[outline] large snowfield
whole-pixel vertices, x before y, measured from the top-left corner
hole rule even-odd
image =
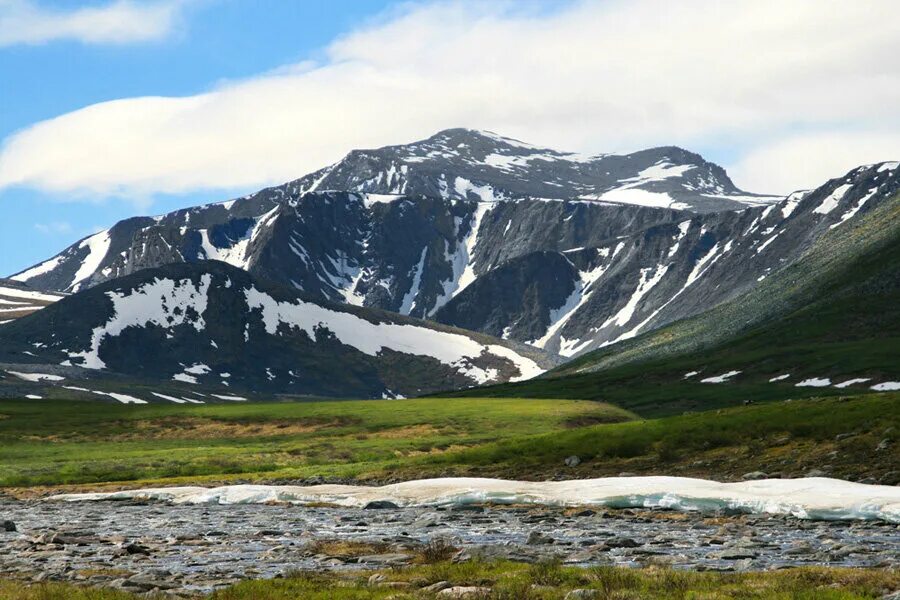
[[[299,504],[326,503],[349,507],[363,507],[374,501],[389,501],[401,507],[450,506],[480,503],[541,505],[546,506],[605,506],[619,508],[665,508],[686,511],[711,511],[727,509],[756,513],[787,515],[805,519],[840,520],[878,519],[900,524],[900,487],[862,484],[827,478],[773,479],[732,483],[677,477],[650,476],[646,477],[618,477],[552,482],[529,482],[479,478],[441,478],[406,482],[378,487],[337,485],[299,486],[236,485],[211,488],[195,487],[153,488],[116,492],[56,495],[50,501],[154,500],[176,504],[259,504],[278,502]]]

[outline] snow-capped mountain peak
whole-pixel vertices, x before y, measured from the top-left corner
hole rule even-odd
[[[40,290],[81,291],[110,279],[169,263],[219,260],[323,300],[383,309],[438,321],[537,346],[569,356],[637,335],[678,318],[695,314],[748,289],[796,259],[815,239],[862,215],[897,193],[898,163],[881,163],[858,168],[815,189],[779,198],[750,195],[736,188],[723,169],[684,149],[668,145],[624,155],[582,156],[534,146],[488,132],[452,128],[413,144],[350,152],[342,161],[303,178],[228,202],[181,210],[161,216],[127,219],[14,277]]]
[[[553,199],[579,199],[703,212],[738,209],[778,201],[780,197],[750,194],[739,190],[721,168],[698,155],[674,146],[659,147],[624,155],[600,154],[590,156],[540,147],[485,131],[466,129],[447,129],[419,142],[368,150],[353,150],[340,162],[292,183],[297,193],[321,190],[335,190],[451,197],[461,197],[454,188],[453,180],[457,178],[507,191],[514,197],[535,197]]]

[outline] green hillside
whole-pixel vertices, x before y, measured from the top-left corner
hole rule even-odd
[[[861,393],[875,384],[900,379],[900,198],[895,198],[856,223],[844,225],[829,232],[797,263],[769,277],[754,291],[694,318],[688,319],[629,341],[589,353],[532,381],[462,392],[486,396],[500,396],[596,399],[613,403],[647,417],[735,405],[750,401]],[[832,384],[825,387],[796,387],[803,380],[828,378]],[[723,383],[700,383],[704,379],[734,371],[740,371]],[[869,380],[840,389],[833,385],[857,378]],[[771,378],[790,376],[773,383]],[[686,380],[685,374],[699,372]]]
[[[896,467],[900,458],[900,446],[889,441],[900,425],[900,392],[845,398],[818,398],[777,402],[659,418],[589,426],[509,439],[419,458],[412,463],[387,466],[399,478],[417,473],[440,473],[444,475],[518,477],[533,479],[614,476],[624,472],[646,475],[676,475],[738,481],[745,473],[761,471],[773,477],[800,477],[815,469],[833,477],[894,485],[900,483]],[[567,457],[578,456],[581,462],[575,467],[563,466]]]

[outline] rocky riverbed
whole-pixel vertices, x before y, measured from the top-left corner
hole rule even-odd
[[[0,512],[0,577],[37,581],[62,580],[116,587],[136,592],[155,590],[185,596],[230,585],[241,579],[277,577],[296,569],[371,569],[405,565],[417,560],[426,544],[438,539],[453,545],[453,560],[468,560],[477,555],[531,562],[556,557],[568,564],[638,566],[653,564],[705,570],[760,570],[802,565],[886,567],[900,563],[900,525],[874,521],[811,521],[779,516],[684,513],[641,509],[612,510],[529,507],[462,506],[455,508],[346,508],[279,505],[173,505],[133,502],[78,503],[3,501]],[[329,552],[335,541],[352,542],[356,552]]]

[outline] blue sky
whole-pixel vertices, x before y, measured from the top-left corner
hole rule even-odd
[[[312,57],[334,37],[377,16],[391,4],[385,0],[330,0],[326,2],[298,2],[279,0],[207,0],[187,6],[177,31],[160,40],[136,44],[86,44],[77,40],[59,40],[0,48],[0,139],[34,123],[99,102],[130,96],[196,94],[223,80],[243,78]],[[47,193],[30,187],[18,186],[0,190],[0,204],[4,216],[0,225],[0,276],[9,275],[52,255],[83,236],[140,212],[158,213],[185,206],[219,200],[252,190],[252,186],[230,190],[199,191],[183,194],[154,194],[149,205],[107,198],[85,201],[60,201],[66,194]],[[42,7],[71,8],[72,2],[43,2]]]
[[[0,276],[9,275],[51,256],[78,239],[123,218],[225,199],[300,176],[339,159],[349,149],[412,141],[448,127],[484,128],[541,145],[582,152],[624,152],[657,145],[680,145],[726,167],[737,184],[750,192],[783,193],[816,186],[860,164],[900,158],[900,44],[900,26],[893,1],[837,2],[824,12],[818,0],[792,0],[788,11],[781,0],[685,0],[422,0],[394,3],[383,0],[56,0],[0,0]]]

